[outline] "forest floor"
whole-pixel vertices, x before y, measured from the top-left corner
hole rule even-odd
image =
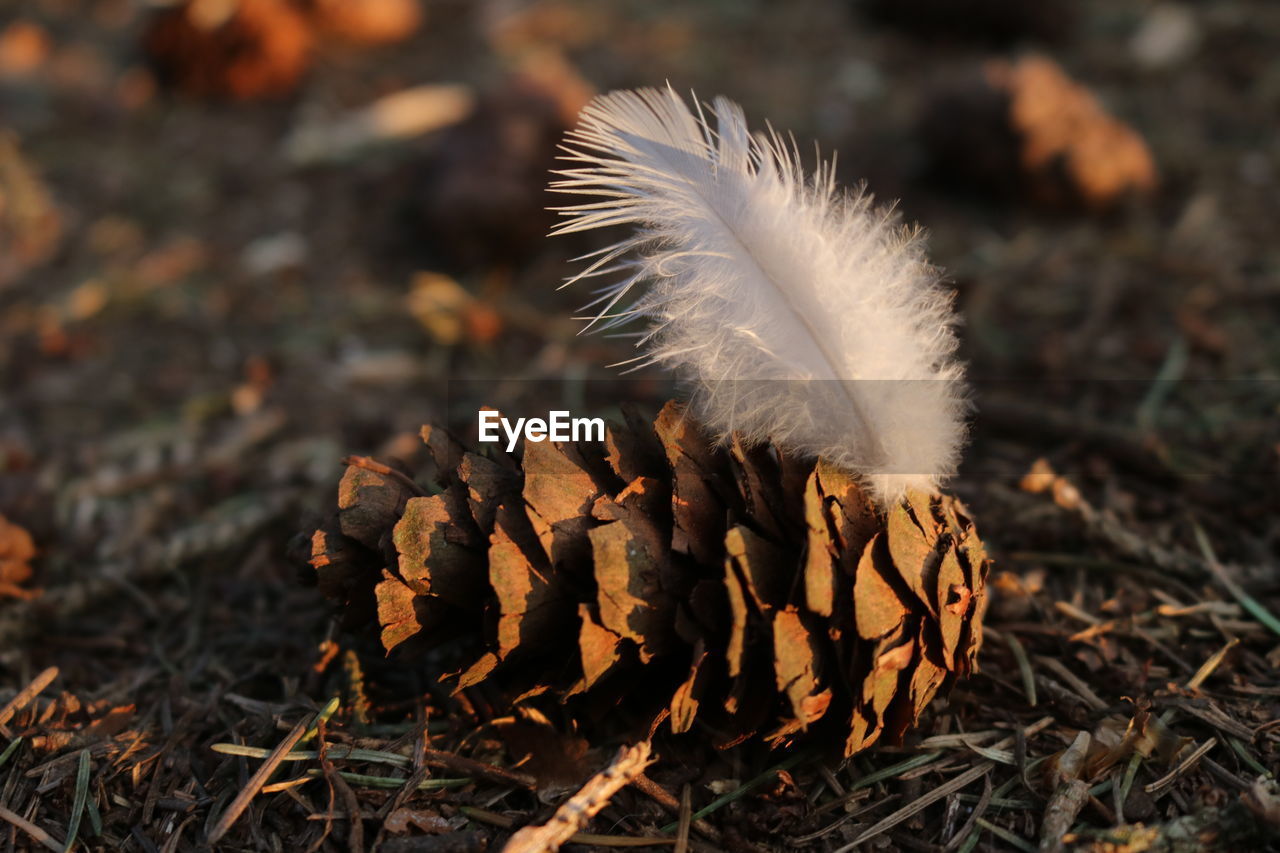
[[[156,85],[139,50],[148,12],[130,0],[21,0],[0,11],[0,210],[0,516],[34,538],[33,577],[6,566],[20,535],[0,524],[0,849],[193,850],[219,834],[218,850],[499,850],[513,827],[545,821],[575,784],[544,784],[514,767],[522,756],[486,728],[494,709],[438,689],[435,676],[380,657],[367,636],[338,629],[328,605],[286,557],[288,542],[331,508],[344,456],[388,452],[425,423],[458,417],[456,401],[601,379],[624,351],[610,338],[576,336],[581,293],[559,292],[573,241],[545,240],[544,177],[565,122],[587,91],[662,83],[741,101],[748,115],[840,152],[840,172],[928,228],[929,254],[955,288],[975,400],[971,447],[951,488],[972,510],[995,565],[981,671],[935,703],[903,745],[878,745],[848,761],[811,751],[658,752],[646,789],[625,788],[567,849],[888,850],[1280,850],[1280,282],[1280,7],[1266,0],[1173,6],[1128,0],[1076,2],[1071,23],[1025,21],[1013,47],[992,36],[1024,4],[988,2],[992,20],[970,38],[930,36],[835,0],[429,2],[422,30],[399,44],[371,48],[322,39],[313,66],[290,94],[262,101],[200,99]],[[984,62],[1035,53],[1050,57],[1144,139],[1160,179],[1154,190],[1100,212],[1027,198],[1008,160],[970,176],[954,174],[956,151],[988,150],[966,115],[948,113],[948,92],[980,77]],[[477,105],[470,117],[435,131],[346,148],[324,133],[373,100],[425,84],[460,84]],[[322,745],[366,750],[341,760],[316,755],[280,768],[255,798],[236,801],[272,749],[315,722]],[[608,763],[619,744],[603,741],[579,756],[580,784]],[[1082,760],[1089,742],[1115,748],[1109,759]],[[630,393],[660,400],[661,384],[639,382]]]

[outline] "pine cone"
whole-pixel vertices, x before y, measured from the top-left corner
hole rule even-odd
[[[0,290],[17,280],[29,270],[50,260],[57,250],[62,236],[62,223],[51,194],[30,162],[23,154],[16,136],[0,126]]]
[[[290,94],[310,65],[313,36],[310,24],[294,6],[284,0],[184,0],[176,5],[158,12],[150,19],[144,38],[144,49],[160,81],[198,97],[249,99]]]
[[[1071,79],[1059,65],[1044,56],[1026,56],[1013,64],[997,61],[989,63],[985,72],[992,87],[1009,93],[1011,123],[1021,142],[1021,166],[1034,197],[1043,203],[1058,205],[1078,200],[1093,210],[1106,210],[1130,195],[1145,195],[1153,191],[1158,181],[1155,165],[1145,141],[1135,130],[1107,113],[1092,93],[1084,86]]]
[[[25,587],[33,574],[30,562],[36,555],[36,550],[31,536],[25,529],[8,521],[4,516],[0,514],[0,600],[9,597],[23,599],[33,597],[34,593]]]
[[[979,74],[949,80],[938,89],[922,119],[920,129],[940,181],[966,183],[987,193],[1019,194],[1044,207],[1106,212],[1132,198],[1150,195],[1158,184],[1158,172],[1146,143],[1136,131],[1108,113],[1087,88],[1068,77],[1061,67],[1046,57],[1030,55],[1012,63],[1001,60],[987,61]]]
[[[988,560],[963,507],[953,497],[916,494],[881,514],[852,479],[824,463],[801,462],[767,447],[713,447],[677,405],[668,403],[652,425],[628,410],[626,426],[610,424],[605,443],[526,443],[521,464],[466,451],[440,429],[423,428],[429,461],[416,482],[403,472],[365,458],[353,458],[340,484],[337,515],[310,537],[308,559],[325,594],[342,603],[353,623],[376,616],[385,649],[421,649],[468,631],[483,648],[470,666],[449,676],[459,691],[487,681],[527,697],[550,694],[584,720],[617,713],[684,733],[698,721],[722,748],[756,737],[780,746],[804,733],[841,739],[847,756],[881,739],[897,741],[939,689],[974,669],[980,643]]]

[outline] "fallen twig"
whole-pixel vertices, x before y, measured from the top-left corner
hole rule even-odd
[[[532,776],[470,759],[450,752],[428,749],[424,751],[425,764],[441,767],[470,776],[485,779],[494,783],[533,790],[536,786],[536,781]]]
[[[210,845],[215,845],[226,833],[236,821],[268,780],[294,746],[303,739],[309,728],[310,719],[298,723],[290,733],[275,749],[253,775],[247,784],[237,795],[209,832],[208,841]]]
[[[691,802],[691,790],[688,784],[683,785],[679,807],[679,822],[675,846],[676,853],[684,853],[688,850],[692,811]]]
[[[964,787],[990,772],[996,763],[989,761],[983,761],[974,767],[934,789],[891,814],[861,833],[848,844],[839,848],[835,853],[848,853],[867,841],[881,834],[923,810],[934,802]]]
[[[4,726],[13,716],[16,712],[22,709],[48,687],[59,674],[59,669],[55,667],[49,667],[40,673],[9,702],[0,711],[0,727]]]
[[[0,819],[5,820],[24,832],[37,842],[45,847],[58,853],[62,853],[63,845],[59,844],[55,839],[39,827],[31,823],[12,811],[0,805]]]
[[[1274,633],[1280,636],[1280,621],[1229,576],[1217,558],[1204,531],[1199,524],[1193,524],[1195,537],[1204,557],[1205,563],[1216,578],[1240,604],[1243,608]]]
[[[1090,785],[1081,777],[1092,741],[1091,734],[1082,731],[1058,760],[1056,773],[1058,784],[1046,806],[1042,821],[1039,849],[1043,853],[1056,853],[1064,849],[1064,837],[1089,799]]]
[[[1216,737],[1211,737],[1170,772],[1163,777],[1145,786],[1145,792],[1156,797],[1170,786],[1175,781],[1195,766],[1204,755],[1217,745],[1218,741]]]
[[[557,850],[583,828],[590,819],[607,805],[614,794],[643,772],[650,762],[650,745],[646,740],[632,747],[621,749],[610,765],[591,779],[572,797],[561,806],[545,825],[524,827],[514,835],[503,849],[505,853],[547,853]]]

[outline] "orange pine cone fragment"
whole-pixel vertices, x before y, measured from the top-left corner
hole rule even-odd
[[[629,410],[626,425],[610,424],[605,443],[526,443],[522,461],[470,453],[439,429],[423,428],[427,462],[411,474],[366,458],[352,459],[339,487],[338,510],[330,522],[310,535],[306,556],[325,595],[343,604],[350,623],[376,618],[387,650],[421,650],[464,633],[474,639],[473,663],[446,677],[459,691],[488,681],[519,701],[552,696],[584,720],[627,719],[686,733],[696,726],[723,748],[752,738],[783,746],[801,737],[838,741],[848,756],[880,740],[898,741],[938,691],[974,669],[981,641],[988,559],[963,506],[951,497],[916,494],[885,512],[877,511],[853,479],[822,462],[799,462],[768,447],[714,447],[676,404],[668,404],[652,424]]]
[[[63,233],[62,221],[50,192],[28,160],[23,155],[17,137],[0,126],[0,290],[15,281],[30,270],[51,259],[58,249]]]
[[[159,12],[150,21],[144,37],[144,49],[161,81],[197,97],[252,99],[289,94],[309,68],[313,38],[311,24],[288,0],[186,0]]]
[[[1012,64],[997,61],[987,65],[987,79],[994,88],[1007,94],[1009,101],[1009,123],[1020,140],[1020,164],[1031,191],[1042,203],[1059,204],[1078,200],[1093,209],[1105,209],[1129,195],[1151,192],[1157,184],[1157,171],[1145,141],[1133,129],[1107,113],[1089,90],[1070,79],[1057,64],[1047,58],[1031,56]]]
[[[24,599],[33,597],[34,593],[23,586],[33,577],[30,562],[37,554],[31,535],[24,529],[0,516],[0,600],[7,597]]]

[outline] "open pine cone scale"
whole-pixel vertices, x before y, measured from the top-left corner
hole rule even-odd
[[[625,425],[610,424],[604,447],[590,443],[526,443],[521,461],[500,453],[491,458],[467,451],[440,429],[423,428],[427,462],[413,476],[369,459],[350,459],[333,519],[310,536],[308,560],[325,595],[344,605],[349,625],[377,619],[386,650],[417,651],[469,634],[481,650],[470,666],[449,676],[457,690],[494,682],[517,702],[548,694],[584,721],[605,714],[685,733],[697,725],[724,747],[755,737],[782,746],[803,733],[840,739],[848,756],[881,739],[897,741],[941,687],[973,670],[981,641],[988,559],[963,507],[953,497],[910,494],[902,504],[880,513],[855,481],[830,465],[800,461],[768,447],[713,446],[680,407],[669,403],[652,424],[628,410]]]

